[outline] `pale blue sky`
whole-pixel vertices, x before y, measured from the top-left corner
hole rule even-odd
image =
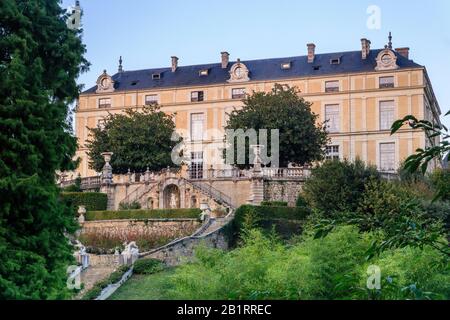
[[[104,68],[111,73],[117,72],[118,56],[123,56],[125,70],[170,66],[170,56],[177,55],[180,59],[180,65],[185,65],[220,62],[220,51],[229,51],[232,59],[253,59],[305,55],[307,43],[314,42],[318,53],[359,50],[361,37],[366,37],[372,41],[372,47],[381,48],[386,44],[388,32],[392,30],[394,47],[411,47],[410,57],[418,63],[426,66],[443,113],[449,110],[450,105],[450,0],[413,1],[401,0],[353,0],[305,1],[283,0],[230,0],[226,1],[212,0],[80,0],[84,13],[83,21],[84,41],[87,46],[87,58],[92,64],[90,71],[80,77],[79,82],[91,88]],[[370,30],[366,23],[369,16],[366,12],[369,5],[377,5],[381,10],[381,30]],[[63,0],[65,8],[75,2],[71,0]],[[450,126],[450,117],[444,122]]]

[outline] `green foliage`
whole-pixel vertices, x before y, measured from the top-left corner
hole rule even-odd
[[[286,168],[289,163],[300,165],[323,159],[323,151],[328,140],[326,131],[324,126],[320,127],[316,126],[318,116],[312,113],[310,103],[299,97],[298,91],[294,88],[285,89],[280,85],[275,85],[275,87],[270,93],[262,92],[254,93],[245,99],[243,108],[234,110],[230,115],[226,129],[243,130],[253,129],[257,131],[261,129],[268,129],[267,145],[260,141],[258,136],[258,143],[264,145],[264,150],[271,155],[271,142],[270,129],[279,129],[279,165]],[[237,143],[233,143],[233,137],[227,135],[225,138],[232,147],[234,144],[234,159],[226,159],[227,163],[236,164],[242,168],[249,167],[250,164],[249,157],[250,148],[248,139],[246,139],[246,145],[245,164],[238,160]],[[224,150],[224,157],[227,151]]]
[[[180,137],[177,141],[172,141],[172,135],[175,131],[175,126],[172,116],[166,114],[160,110],[158,106],[153,105],[149,106],[145,106],[138,111],[130,109],[121,114],[111,114],[105,119],[106,121],[104,128],[96,128],[90,129],[91,139],[87,142],[88,154],[90,160],[89,167],[100,173],[104,165],[104,160],[101,154],[106,151],[113,152],[111,163],[114,173],[125,173],[130,169],[137,172],[141,171],[145,171],[147,167],[153,171],[158,171],[169,166],[174,166],[171,156],[172,151],[182,140]]]
[[[141,209],[141,204],[137,201],[133,201],[129,203],[121,202],[119,205],[119,210],[123,211],[124,210],[136,210]]]
[[[331,218],[341,212],[351,211],[355,211],[364,192],[366,183],[372,179],[379,180],[380,176],[375,167],[367,165],[358,158],[355,162],[343,161],[328,161],[318,167],[313,169],[310,178],[306,180],[303,190],[303,195],[308,204],[313,208],[322,212],[324,216]]]
[[[73,210],[59,201],[59,191],[55,184],[55,171],[74,170],[75,164],[72,160],[76,150],[76,140],[72,134],[69,107],[78,96],[79,88],[76,81],[81,72],[87,69],[88,64],[84,58],[85,48],[81,40],[81,32],[68,29],[66,25],[67,16],[57,0],[31,0],[27,1],[1,0],[0,5],[0,191],[1,196],[0,215],[0,299],[55,299],[68,297],[66,268],[73,263],[72,248],[63,234],[74,232],[77,227],[73,218]]]
[[[160,260],[154,259],[139,259],[134,263],[133,272],[133,273],[138,274],[143,274],[147,275],[156,273],[160,272],[164,270],[164,265]]]
[[[287,237],[299,230],[303,221],[305,220],[310,213],[309,208],[287,207],[257,206],[244,205],[236,210],[234,221],[233,220],[235,236],[245,234],[247,230],[250,230],[254,228],[262,228],[266,230],[272,230],[273,226],[282,237]]]
[[[416,150],[416,153],[408,157],[405,161],[404,168],[410,172],[415,173],[420,169],[421,173],[425,174],[429,166],[429,163],[434,161],[440,163],[441,163],[443,157],[447,155],[450,151],[450,136],[447,128],[440,123],[436,123],[436,124],[426,120],[419,120],[411,115],[407,115],[402,119],[395,121],[391,129],[391,135],[397,133],[401,128],[407,124],[409,127],[415,130],[422,130],[425,134],[428,140],[433,142],[430,146],[423,149],[420,148]],[[448,183],[438,184],[438,187],[435,199],[448,199],[449,191]],[[450,112],[449,110],[445,116],[449,116]],[[448,181],[449,178],[444,178],[444,181]],[[435,142],[439,138],[439,143]]]
[[[438,189],[438,198],[441,200],[446,201],[450,201],[450,169],[445,170],[443,169],[437,169],[431,174],[430,179],[432,184],[437,191]]]
[[[261,201],[261,206],[265,206],[278,207],[286,207],[288,206],[288,202],[282,201],[263,201],[262,203]]]
[[[214,299],[233,300],[238,299],[253,300],[288,299],[293,300],[326,299],[338,300],[347,299],[413,299],[418,298],[402,289],[415,285],[417,292],[433,292],[429,296],[434,299],[448,299],[450,294],[447,284],[450,279],[450,271],[440,252],[429,247],[389,250],[373,263],[381,267],[382,289],[375,294],[366,288],[368,264],[365,259],[365,253],[373,240],[379,237],[375,234],[365,233],[361,234],[357,227],[338,227],[324,239],[314,239],[309,233],[298,242],[284,247],[275,238],[263,236],[261,232],[253,230],[249,232],[242,247],[227,253],[218,250],[201,248],[196,251],[197,261],[177,268],[174,275],[167,280],[171,283],[170,297],[174,299]],[[393,278],[391,286],[386,284],[389,278]]]
[[[308,204],[306,200],[302,194],[299,194],[296,201],[296,207],[300,207],[307,208],[308,206]]]
[[[97,282],[94,286],[83,295],[82,300],[95,300],[102,292],[105,288],[112,284],[114,284],[120,281],[125,273],[129,270],[129,266],[122,266],[117,270],[112,273],[107,279]]]
[[[63,192],[82,192],[81,187],[81,176],[79,176],[75,179],[75,183],[63,189]]]
[[[191,208],[193,209],[166,209],[144,210],[134,210],[112,211],[88,211],[86,215],[86,220],[90,221],[103,220],[128,219],[171,219],[175,218],[198,219],[201,213],[200,209]]]
[[[95,192],[61,192],[61,198],[72,206],[76,208],[76,209],[80,206],[85,206],[87,211],[93,211],[106,210],[107,206],[107,195],[103,193]]]

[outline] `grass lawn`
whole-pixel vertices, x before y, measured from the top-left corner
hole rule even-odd
[[[135,275],[117,290],[108,300],[168,300],[167,292],[171,287],[167,279],[176,271],[172,268],[153,275]]]

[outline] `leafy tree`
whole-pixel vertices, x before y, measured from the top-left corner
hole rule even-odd
[[[271,140],[270,129],[279,129],[279,165],[284,168],[290,163],[297,165],[304,165],[323,158],[324,149],[328,140],[326,131],[324,126],[317,126],[318,115],[311,112],[311,104],[299,96],[297,89],[293,88],[286,88],[277,84],[271,92],[256,92],[244,99],[244,105],[242,109],[234,110],[230,115],[226,130],[237,130],[241,129],[245,132],[250,129],[258,130],[263,129],[269,130],[267,144],[262,141],[257,137],[258,144],[264,145],[266,153],[271,155]],[[249,140],[246,141],[245,165],[238,163],[238,147],[237,140],[234,136],[226,135],[225,139],[229,144],[229,148],[234,147],[234,159],[226,159],[226,163],[235,164],[240,167],[250,167],[249,152]],[[225,149],[224,158],[226,153]]]
[[[404,168],[411,172],[416,172],[420,169],[423,175],[425,174],[431,161],[435,160],[442,161],[442,158],[450,152],[450,135],[447,128],[443,125],[439,123],[433,123],[427,120],[419,120],[415,117],[411,115],[408,115],[394,122],[391,128],[391,135],[392,135],[399,131],[402,127],[406,125],[415,130],[422,130],[426,135],[427,139],[433,140],[438,137],[441,137],[439,144],[434,144],[424,149],[420,148],[416,150],[416,153],[408,157],[405,161]],[[441,199],[448,196],[448,188],[442,186],[438,190],[435,199]],[[445,114],[445,116],[450,115],[450,111]]]
[[[331,217],[336,214],[347,211],[352,212],[356,210],[365,190],[365,185],[371,180],[375,179],[380,180],[376,167],[368,166],[362,161],[358,159],[354,162],[344,161],[327,161],[320,166],[312,169],[311,177],[306,180],[303,190],[303,196],[311,207],[321,212],[323,216]]]
[[[78,97],[79,89],[74,79],[89,66],[83,56],[85,49],[80,38],[81,31],[69,30],[66,26],[67,16],[57,0],[1,0],[0,5],[0,221],[0,299],[42,299],[63,298],[66,293],[66,268],[73,263],[72,250],[64,233],[75,232],[74,211],[59,200],[59,192],[55,182],[55,170],[73,170],[72,158],[76,150],[76,141],[71,132],[71,126],[68,121],[69,105]]]
[[[100,154],[107,151],[115,153],[112,157],[111,163],[114,173],[125,173],[130,169],[133,171],[145,171],[147,167],[151,170],[157,171],[169,166],[175,166],[171,158],[172,151],[181,141],[181,137],[174,141],[171,138],[175,130],[175,126],[172,116],[168,115],[161,111],[159,107],[155,105],[145,106],[140,110],[126,110],[124,114],[109,114],[106,118],[106,122],[104,128],[90,128],[90,138],[87,143],[88,153],[90,160],[89,167],[100,173],[104,165],[104,159]]]

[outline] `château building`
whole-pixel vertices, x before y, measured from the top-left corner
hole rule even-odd
[[[188,152],[192,159],[191,167],[197,171],[199,176],[213,164],[210,160],[217,156],[223,148],[223,137],[228,115],[234,108],[239,108],[245,95],[261,91],[270,91],[276,83],[298,88],[302,97],[312,103],[312,111],[319,115],[320,122],[328,121],[327,125],[331,142],[326,149],[327,158],[354,159],[359,158],[368,163],[376,165],[382,172],[394,172],[405,158],[414,153],[416,149],[438,142],[427,139],[424,133],[404,128],[396,135],[390,136],[390,127],[395,120],[410,114],[439,124],[441,112],[425,67],[410,58],[409,48],[393,49],[390,36],[388,45],[381,49],[372,49],[370,40],[362,39],[360,49],[356,51],[317,54],[315,44],[308,44],[306,54],[302,56],[243,61],[231,61],[229,52],[222,52],[217,63],[187,66],[180,65],[178,57],[171,57],[169,67],[130,71],[124,70],[121,58],[117,73],[111,75],[106,71],[98,77],[96,85],[82,93],[79,99],[75,117],[76,135],[80,144],[77,154],[81,161],[78,171],[82,177],[94,176],[98,174],[89,168],[85,144],[88,137],[88,128],[101,126],[107,113],[118,113],[130,108],[137,108],[157,102],[165,113],[172,114],[178,131],[183,132]],[[215,167],[225,168],[220,164],[214,163]]]

